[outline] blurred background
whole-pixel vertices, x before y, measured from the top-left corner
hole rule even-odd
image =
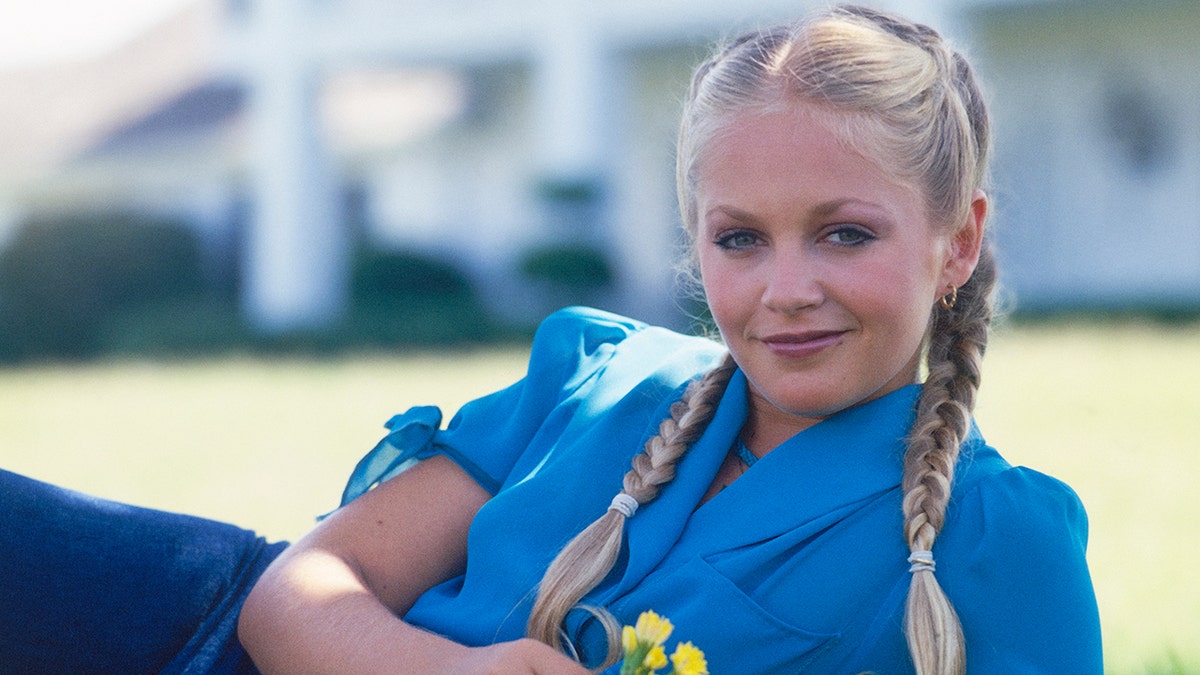
[[[692,67],[720,37],[801,11],[798,0],[616,2],[305,0],[126,0],[130,7],[59,1],[5,9],[0,65],[0,314],[5,326],[0,358],[89,355],[109,351],[213,349],[259,337],[394,342],[486,338],[488,331],[527,327],[564,302],[587,302],[660,324],[683,326],[694,308],[673,285],[679,240],[671,163],[677,112]],[[1195,313],[1200,306],[1200,61],[1200,5],[1184,1],[1105,2],[897,0],[881,4],[941,27],[971,55],[991,90],[997,130],[995,231],[1014,308],[1028,314],[1077,310]]]
[[[721,37],[801,13],[818,2],[801,0],[115,0],[43,0],[0,7],[0,465],[108,496],[231,519],[281,537],[294,537],[335,499],[343,476],[377,437],[378,424],[407,405],[432,402],[451,408],[519,376],[529,331],[546,312],[568,303],[589,304],[684,330],[703,310],[675,281],[681,242],[674,194],[673,149],[679,106],[693,68]],[[937,26],[971,57],[989,90],[995,121],[994,218],[1009,319],[997,335],[979,412],[989,436],[1010,458],[1061,476],[1079,490],[1093,516],[1093,558],[1113,672],[1200,672],[1200,588],[1186,566],[1194,557],[1200,397],[1200,5],[1192,0],[894,0],[870,3]]]

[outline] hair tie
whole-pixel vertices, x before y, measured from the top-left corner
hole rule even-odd
[[[925,571],[933,573],[936,567],[933,557],[932,552],[928,550],[918,550],[912,552],[907,560],[912,564],[909,569],[910,573],[915,573]]]
[[[619,492],[613,499],[608,510],[615,510],[627,518],[631,518],[637,511],[639,504],[635,498],[624,492]]]

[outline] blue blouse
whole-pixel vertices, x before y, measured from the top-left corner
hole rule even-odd
[[[626,523],[626,545],[612,572],[583,602],[604,606],[626,625],[650,608],[674,622],[672,641],[691,641],[705,652],[712,673],[912,673],[901,624],[910,577],[900,506],[901,462],[919,388],[914,385],[828,418],[773,449],[727,489],[697,507],[747,416],[747,381],[736,372],[708,429],[678,464],[676,479]],[[405,620],[465,644],[478,646],[522,637],[538,582],[560,547],[606,510],[631,462],[690,380],[717,364],[724,350],[714,343],[594,310],[573,307],[548,317],[535,336],[527,377],[506,389],[467,404],[443,430],[437,408],[416,408],[387,422],[390,432],[356,467],[343,498],[343,504],[418,460],[440,453],[452,458],[494,496],[479,512],[470,529],[466,572],[424,593]],[[938,578],[961,618],[970,673],[1102,673],[1098,612],[1085,558],[1087,523],[1082,505],[1069,486],[1033,470],[1010,467],[974,428],[962,449],[946,524],[934,547]],[[587,660],[597,662],[605,652],[605,634],[591,615],[577,610],[567,618],[567,632]]]

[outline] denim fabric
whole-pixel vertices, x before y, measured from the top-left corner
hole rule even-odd
[[[269,544],[252,532],[211,520],[119,504],[89,496],[0,470],[0,673],[256,673],[236,637],[237,613],[254,582],[286,543]]]

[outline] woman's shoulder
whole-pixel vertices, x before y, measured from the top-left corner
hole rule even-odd
[[[949,506],[946,523],[938,540],[950,558],[965,566],[957,571],[968,576],[979,574],[994,581],[1001,578],[1025,578],[1034,569],[1041,589],[1050,578],[1061,587],[1073,586],[1084,596],[1090,594],[1090,582],[1085,560],[1088,537],[1088,519],[1084,504],[1075,490],[1062,480],[1029,467],[1009,465],[992,447],[980,444],[960,463],[962,484],[956,484]]]
[[[1009,536],[1024,538],[1048,535],[1059,538],[1064,530],[1077,533],[1086,542],[1087,518],[1083,503],[1074,489],[1058,478],[1025,466],[1012,466],[993,448],[979,441],[965,451],[958,470],[952,508],[957,504],[961,516],[1008,532]]]
[[[579,306],[573,306],[556,311],[543,320],[536,331],[531,350],[530,375],[536,377],[554,371],[568,375],[566,385],[569,389],[573,380],[593,374],[607,367],[611,360],[618,357],[634,366],[653,370],[664,363],[670,362],[689,370],[698,370],[724,351],[722,347],[710,339],[688,335],[602,310]]]
[[[1088,523],[1084,506],[1076,492],[1061,480],[1031,468],[1009,465],[986,445],[965,459],[964,484],[953,495],[944,529],[935,544],[938,577],[959,614],[966,635],[972,672],[1102,672],[1098,611],[1086,559]]]
[[[568,336],[586,335],[598,340],[618,339],[648,328],[647,323],[599,309],[582,306],[570,306],[558,310],[550,314],[538,325],[535,340],[552,341]]]
[[[618,343],[638,334],[651,333],[658,339],[688,343],[702,344],[716,347],[714,342],[706,338],[684,334],[639,320],[596,308],[581,306],[568,306],[552,313],[540,322],[534,337],[534,346],[569,345],[585,352],[590,352],[606,344]]]

